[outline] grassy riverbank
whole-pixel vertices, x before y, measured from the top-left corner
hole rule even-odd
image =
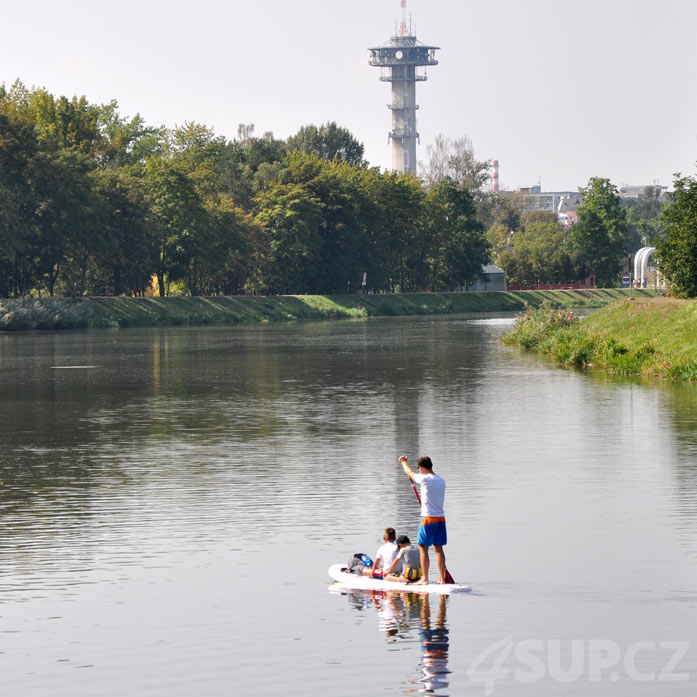
[[[581,320],[570,318],[564,313],[547,306],[538,308],[521,317],[503,341],[547,354],[562,365],[591,366],[616,374],[653,376],[677,380],[697,380],[697,302],[660,297],[652,299],[641,298],[612,304]]]
[[[149,298],[63,298],[0,300],[0,330],[11,331],[42,329],[52,330],[61,329],[255,323],[304,319],[328,319],[382,316],[450,314],[454,313],[522,311],[527,307],[539,307],[545,302],[551,306],[567,308],[599,307],[627,296],[628,290],[594,290],[440,293],[381,295],[194,297]],[[645,297],[653,295],[653,291],[633,291]]]

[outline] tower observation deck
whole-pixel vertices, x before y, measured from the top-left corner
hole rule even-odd
[[[425,45],[419,42],[406,22],[406,1],[402,0],[403,18],[396,35],[392,37],[388,43],[378,47],[369,49],[371,56],[369,65],[381,68],[381,81],[392,83],[392,102],[387,106],[392,112],[392,129],[389,135],[392,145],[392,170],[404,173],[409,172],[416,173],[416,145],[419,138],[416,119],[416,83],[427,80],[426,74],[417,70],[422,67],[434,66],[438,64],[435,54],[439,47]]]

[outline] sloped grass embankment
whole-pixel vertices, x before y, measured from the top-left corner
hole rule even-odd
[[[504,337],[504,341],[551,356],[557,363],[569,366],[589,366],[615,374],[651,376],[675,380],[697,380],[697,302],[669,298],[657,297],[652,299],[642,298],[613,303],[581,320],[545,305],[530,311],[518,319],[513,330]]]
[[[627,291],[595,289],[587,290],[397,294],[393,295],[271,296],[135,298],[119,297],[18,299],[0,299],[0,330],[11,331],[42,329],[46,330],[92,328],[230,324],[242,324],[290,320],[360,318],[376,316],[427,315],[479,312],[519,312],[528,307],[538,307],[546,302],[551,306],[568,308],[599,307],[626,296]],[[651,291],[633,291],[648,296],[654,295]]]

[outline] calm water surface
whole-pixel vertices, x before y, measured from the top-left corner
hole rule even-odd
[[[93,696],[343,695],[693,695],[697,675],[697,388],[647,383],[565,371],[499,343],[511,319],[450,317],[216,328],[0,336],[0,671],[3,696]],[[387,525],[414,537],[419,517],[414,495],[396,460],[400,453],[429,454],[448,484],[448,567],[457,580],[474,585],[472,595],[425,599],[411,594],[344,594],[330,587],[326,568],[360,550],[373,554]]]

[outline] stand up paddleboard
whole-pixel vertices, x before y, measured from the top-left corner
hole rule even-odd
[[[459,592],[469,592],[473,589],[469,586],[456,584],[418,584],[386,581],[348,572],[345,564],[334,564],[328,568],[329,577],[345,588],[352,589],[387,591],[401,591],[421,593],[428,593],[449,594]]]

